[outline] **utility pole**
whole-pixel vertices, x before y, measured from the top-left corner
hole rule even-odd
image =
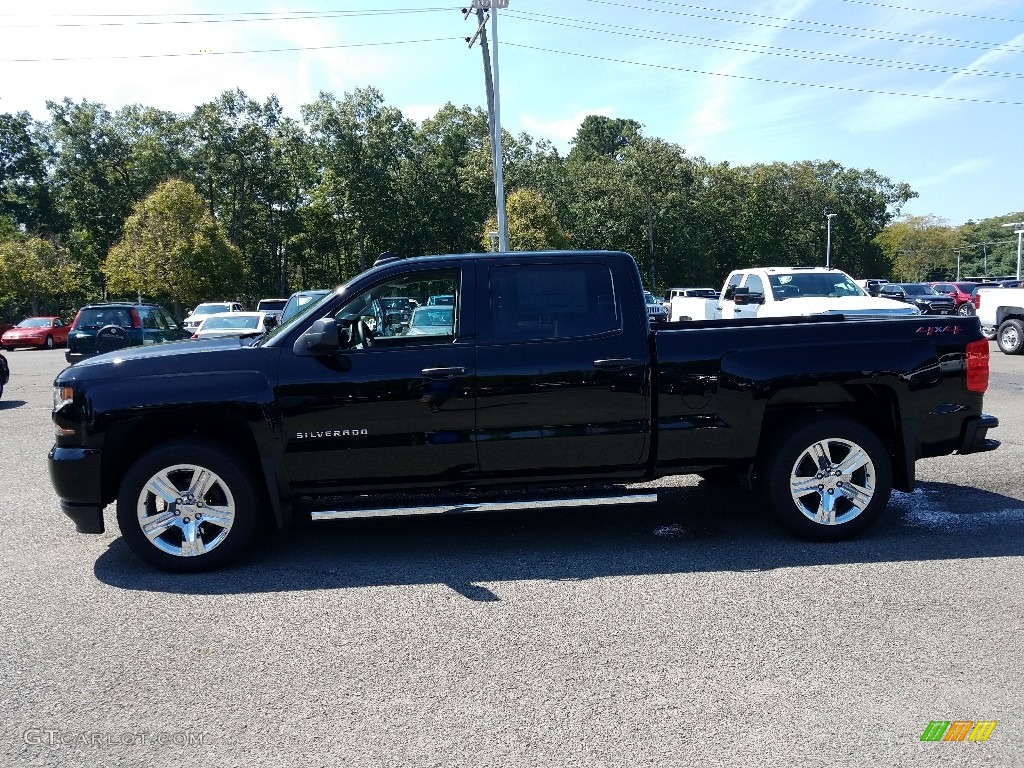
[[[836,213],[824,213],[827,220],[827,235],[826,258],[826,268],[831,268],[831,230],[832,218],[836,216]]]
[[[1005,223],[1001,225],[1004,227],[1015,227],[1014,232],[1018,238],[1017,261],[1016,279],[1020,281],[1022,270],[1022,236],[1024,236],[1024,222],[1015,222],[1011,223]]]
[[[473,0],[470,8],[463,8],[464,18],[468,18],[471,12],[475,10],[478,23],[476,34],[465,39],[470,48],[479,36],[484,64],[489,124],[492,153],[492,163],[495,181],[498,251],[508,252],[506,211],[503,181],[500,110],[498,54],[497,13],[498,8],[507,8],[509,0]],[[486,19],[485,10],[490,10],[490,17],[492,25],[492,37],[493,53],[489,56],[486,32]]]
[[[969,246],[970,248],[975,249],[981,246],[983,253],[983,277],[988,277],[987,258],[987,252],[986,247],[989,245],[997,245],[996,241],[989,241]]]

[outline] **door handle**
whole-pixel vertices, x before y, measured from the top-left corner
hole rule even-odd
[[[602,369],[620,370],[624,368],[638,365],[641,362],[631,358],[615,358],[613,359],[604,359],[596,360],[592,363],[595,368]]]
[[[467,374],[466,368],[462,367],[438,367],[436,368],[425,368],[421,370],[421,376],[428,378],[453,378]]]

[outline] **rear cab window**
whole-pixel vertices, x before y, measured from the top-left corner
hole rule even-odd
[[[577,264],[566,265],[550,264],[492,266],[489,273],[489,317],[494,342],[507,342],[590,337],[619,331],[621,327],[611,270],[606,264]]]

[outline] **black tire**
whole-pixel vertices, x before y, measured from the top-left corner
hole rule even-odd
[[[55,347],[52,335],[47,335],[45,341],[45,349],[51,350]]]
[[[197,572],[223,567],[238,558],[250,544],[258,527],[262,505],[248,468],[235,453],[220,444],[197,440],[180,440],[150,450],[132,466],[122,481],[117,500],[117,519],[124,540],[139,558],[162,570],[176,572]],[[193,496],[196,482],[206,487],[200,496]],[[143,517],[151,521],[146,526]]]
[[[997,345],[1002,352],[1009,355],[1021,354],[1024,349],[1024,322],[1015,318],[1011,318],[1003,322],[999,327],[996,336]]]
[[[891,460],[881,440],[866,427],[846,417],[823,416],[803,421],[786,430],[786,435],[765,447],[763,461],[757,474],[757,488],[763,500],[789,530],[802,538],[815,541],[838,541],[858,535],[876,522],[887,507],[892,488]]]
[[[973,316],[975,313],[973,305],[971,302],[967,301],[962,303],[957,309],[957,314],[961,316]]]

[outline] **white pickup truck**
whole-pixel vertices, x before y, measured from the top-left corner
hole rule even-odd
[[[973,301],[976,313],[982,327],[983,334],[988,338],[995,338],[1001,351],[1006,354],[1021,354],[1024,350],[1024,288],[1009,288],[996,287],[979,289],[975,292]]]
[[[739,270],[731,272],[718,299],[678,297],[671,300],[669,321],[738,319],[742,318],[823,315],[867,316],[872,317],[919,315],[918,309],[909,304],[889,299],[871,297],[848,275],[840,270],[817,267],[764,267]]]

